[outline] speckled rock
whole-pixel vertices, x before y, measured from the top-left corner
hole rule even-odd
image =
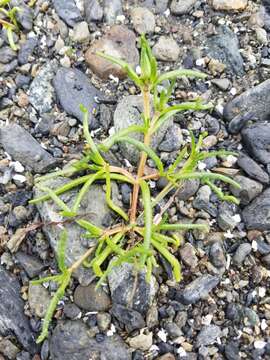
[[[158,60],[165,61],[177,61],[178,58],[180,53],[180,48],[177,43],[173,38],[164,36],[161,36],[156,43],[153,48],[153,53],[156,57]]]
[[[243,10],[246,8],[248,1],[246,0],[210,0],[210,4],[211,2],[215,10],[224,10],[228,11],[237,10]]]
[[[53,0],[53,4],[56,11],[60,18],[64,20],[68,25],[72,27],[77,23],[83,20],[80,12],[77,6],[76,5],[74,0]]]
[[[186,1],[180,0],[172,0],[170,7],[172,14],[177,15],[183,15],[189,13],[192,9],[196,2],[196,0],[184,0]]]
[[[155,27],[155,17],[151,11],[146,8],[140,7],[136,7],[131,9],[131,20],[135,29],[137,33],[142,34],[146,34],[151,33],[154,31]]]
[[[111,304],[110,298],[108,294],[100,287],[101,288],[96,289],[96,284],[94,283],[87,286],[83,286],[79,285],[75,290],[74,295],[74,300],[75,304],[79,306],[82,309],[89,311],[105,311],[109,309]]]

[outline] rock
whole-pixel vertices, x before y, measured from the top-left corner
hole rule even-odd
[[[82,43],[90,40],[90,34],[87,22],[85,20],[74,25],[72,39],[75,43],[76,42]]]
[[[3,338],[5,339],[0,340],[0,348],[1,354],[3,354],[7,359],[11,360],[15,360],[17,355],[20,351],[17,346],[16,346],[7,338]],[[4,357],[3,360],[5,359]]]
[[[232,341],[225,345],[225,351],[226,359],[229,360],[240,360],[239,352],[239,348],[236,342],[235,342]]]
[[[196,0],[184,0],[186,1],[178,0],[172,0],[170,7],[172,14],[177,15],[181,15],[188,14],[193,8],[196,2]]]
[[[21,251],[20,251],[15,254],[16,259],[23,268],[27,274],[31,279],[39,275],[46,266],[38,259]]]
[[[66,23],[70,26],[72,27],[77,23],[83,20],[80,12],[77,6],[76,5],[74,0],[53,0],[53,4],[56,11],[59,17]]]
[[[136,39],[135,34],[123,25],[115,25],[110,28],[105,34],[104,36],[94,42],[88,50],[85,55],[85,59],[88,65],[93,72],[102,79],[107,79],[111,75],[115,76],[122,79],[126,77],[126,72],[117,65],[110,62],[102,58],[96,54],[97,51],[106,53],[106,54],[114,56],[126,61],[134,67],[139,61],[139,56],[138,51],[136,47]]]
[[[0,64],[0,75],[5,74],[7,74],[11,72],[16,69],[16,68],[18,65],[18,61],[15,59],[9,63],[5,64]]]
[[[143,317],[140,312],[137,311],[126,307],[122,305],[118,304],[113,304],[111,312],[112,312],[113,316],[115,316],[117,320],[124,324],[127,331],[129,333],[135,330],[145,327],[145,322]]]
[[[145,271],[141,271],[136,275],[134,271],[133,265],[128,263],[124,263],[119,266],[113,268],[111,272],[108,276],[108,281],[110,289],[112,300],[114,304],[119,304],[123,305],[127,307],[130,306],[137,311],[145,315],[151,304],[155,295],[156,291],[155,280],[152,276],[149,284],[145,278]],[[134,286],[136,287],[134,292]]]
[[[255,181],[241,175],[235,175],[234,179],[241,187],[241,189],[237,189],[234,187],[230,186],[230,189],[231,193],[239,199],[243,205],[246,205],[260,194],[263,190],[263,185]]]
[[[178,200],[182,200],[185,201],[192,197],[198,190],[200,185],[200,181],[197,179],[193,179],[189,180],[185,180],[180,190],[177,195]]]
[[[110,25],[114,24],[116,21],[117,17],[123,14],[122,9],[122,0],[104,0],[104,6],[103,4],[104,10],[105,21]]]
[[[142,2],[142,6],[143,6],[147,7],[155,13],[158,14],[164,13],[168,7],[168,4],[169,0],[146,0]]]
[[[207,40],[205,49],[207,56],[219,61],[227,66],[227,70],[230,72],[240,76],[243,75],[244,70],[243,69],[243,60],[240,54],[239,49],[239,44],[237,36],[226,26],[220,26],[217,30],[217,35],[212,36]]]
[[[230,87],[231,83],[229,79],[225,78],[220,78],[222,79],[213,79],[211,82],[215,85],[220,89],[223,91],[229,90],[227,89]]]
[[[16,18],[18,22],[24,30],[31,31],[33,27],[34,12],[33,11],[29,6],[27,6],[23,0],[11,0],[10,5],[12,7],[19,7],[20,11],[16,12]]]
[[[270,123],[259,123],[247,127],[242,130],[242,141],[244,146],[251,156],[252,156],[260,162],[264,164],[270,163]]]
[[[97,316],[97,323],[98,327],[101,332],[105,332],[109,327],[111,323],[111,315],[108,313],[98,313]]]
[[[20,46],[20,48],[18,54],[18,61],[20,65],[23,65],[28,63],[34,51],[38,44],[38,40],[36,37],[32,37],[28,39]]]
[[[40,114],[48,112],[52,110],[53,104],[54,91],[53,87],[51,83],[53,79],[57,67],[57,63],[52,61],[42,67],[35,78],[32,82],[29,89],[29,101],[33,106]]]
[[[41,146],[29,133],[17,124],[11,124],[0,129],[0,143],[8,154],[15,160],[21,162],[21,164],[32,169],[37,173],[43,173],[56,166],[57,160],[55,159],[46,151]]]
[[[174,321],[181,330],[184,326],[185,326],[188,319],[188,315],[186,311],[179,311],[176,316],[174,320]]]
[[[251,244],[247,243],[243,243],[241,244],[240,244],[236,251],[234,255],[233,260],[236,265],[240,267],[247,256],[251,253],[252,249],[252,248]]]
[[[202,210],[200,209],[204,209],[208,207],[210,201],[210,197],[212,192],[210,187],[207,185],[203,185],[198,191],[195,198],[193,202],[193,206],[197,209]]]
[[[89,311],[105,311],[109,309],[111,304],[110,298],[108,294],[100,287],[96,290],[96,285],[97,284],[93,283],[87,286],[83,286],[79,285],[75,290],[74,295],[74,300],[75,304],[79,306],[81,309]]]
[[[81,311],[79,307],[73,303],[65,303],[64,308],[64,315],[69,319],[74,320],[80,318],[81,315]]]
[[[267,120],[270,113],[270,78],[260,84],[246,91],[240,95],[236,97],[225,106],[224,111],[224,117],[228,120],[232,120],[236,116],[240,114],[245,115],[243,114],[250,113],[253,115],[253,120]]]
[[[10,62],[11,61],[16,58],[16,52],[9,47],[11,46],[2,46],[4,47],[0,48],[0,62],[4,64],[6,64]]]
[[[99,359],[110,360],[131,360],[131,355],[128,351],[127,347],[119,336],[115,335],[108,337],[104,335],[103,341],[99,342],[94,338],[91,338],[88,333],[89,329],[82,321],[78,320],[76,321],[68,321],[59,323],[54,330],[50,342],[50,354],[52,360],[79,360]]]
[[[123,98],[118,104],[115,111],[114,116],[114,125],[116,132],[121,130],[131,125],[137,124],[143,124],[143,121],[141,117],[141,113],[143,112],[143,104],[142,97],[135,95],[131,95]],[[139,152],[133,145],[125,143],[121,143],[120,146],[121,151],[124,157],[133,163],[137,162],[139,158]],[[164,137],[166,132],[171,124],[172,124],[172,120],[168,120],[164,125],[160,127],[156,134],[153,136],[151,145],[154,150],[156,150]],[[130,136],[138,140],[143,141],[143,134],[130,134]]]
[[[262,28],[258,27],[256,27],[255,30],[257,39],[259,43],[263,45],[267,45],[268,43],[268,38],[266,30]]]
[[[157,360],[176,360],[176,359],[174,355],[170,353],[167,353],[163,355],[162,356],[157,358]]]
[[[169,126],[169,127],[162,142],[160,144],[158,148],[161,151],[169,152],[176,151],[180,149],[183,142],[183,138],[182,134],[181,129],[178,125],[174,124],[173,124]]]
[[[179,290],[176,295],[176,299],[183,303],[184,304],[193,304],[197,302],[202,299],[206,299],[211,291],[218,285],[220,281],[219,277],[206,274],[199,277],[193,281],[187,286],[186,286],[184,290]]]
[[[175,339],[179,337],[183,334],[181,330],[177,324],[172,322],[167,322],[164,327],[169,336],[171,340]]]
[[[133,348],[135,349],[139,349],[140,350],[145,351],[149,350],[152,345],[153,341],[153,335],[151,331],[149,334],[144,334],[142,333],[136,336],[129,339],[128,340],[129,345]]]
[[[153,48],[153,53],[158,60],[165,61],[177,61],[179,57],[180,53],[180,48],[177,43],[173,38],[164,36],[161,36],[156,43]]]
[[[270,179],[269,180],[269,176],[254,160],[242,153],[243,154],[240,154],[238,158],[237,165],[245,171],[247,175],[256,180],[264,184],[268,184]]]
[[[95,98],[100,95],[99,91],[93,86],[86,75],[81,71],[76,69],[72,69],[60,68],[57,72],[53,82],[57,98],[60,104],[64,110],[67,114],[75,117],[82,122],[83,120],[83,114],[80,109],[80,104],[84,105],[89,111],[90,115],[97,106]],[[89,119],[90,124],[90,128],[95,128],[97,125],[95,119],[93,122],[93,117]]]
[[[90,188],[81,204],[81,210],[84,214],[88,214],[84,218],[97,226],[103,227],[102,226],[105,217],[110,213],[105,201],[105,194],[101,186],[93,184]],[[73,223],[64,225],[68,233],[66,257],[66,265],[71,265],[81,256],[85,253],[86,249],[83,245],[83,240],[85,231],[77,225]],[[58,207],[52,202],[48,201],[37,205],[41,218],[44,223],[49,223],[53,221],[59,221],[62,219],[59,213]],[[59,237],[61,230],[58,226],[44,226],[43,230],[47,237],[54,251],[56,251]],[[86,286],[93,280],[93,276],[90,270],[82,267],[80,267],[74,272],[74,276],[77,277],[81,285]],[[73,190],[64,194],[60,198],[69,206],[73,205],[75,198],[78,194],[78,190]],[[57,179],[57,180],[46,183],[46,185],[52,188],[56,188],[70,181],[66,179]],[[113,201],[118,205],[120,205],[118,200],[118,190],[116,184],[112,182],[112,191]],[[35,188],[35,195],[37,196],[41,195],[39,190]]]
[[[269,223],[270,215],[270,189],[268,188],[248,205],[247,205],[242,212],[242,216],[247,229],[266,230],[270,230],[270,221]]]
[[[248,1],[246,0],[212,0],[212,4],[215,10],[224,10],[229,11],[236,10],[238,11],[243,10],[246,8]]]
[[[221,330],[219,326],[210,324],[212,325],[205,325],[199,333],[197,337],[196,344],[197,347],[206,346],[213,344],[216,342],[217,338],[221,336]]]
[[[30,328],[28,319],[24,313],[24,303],[20,295],[20,285],[17,279],[9,274],[1,265],[0,267],[0,283],[6,285],[0,287],[0,335],[5,336],[12,333],[17,337],[19,343],[28,351],[32,354],[34,354],[36,350],[35,337],[31,329]]]
[[[210,253],[210,257],[211,261],[215,267],[220,268],[222,268],[226,266],[226,258],[225,256],[223,247],[221,243],[217,242],[216,242],[211,246]]]
[[[103,9],[101,5],[100,4],[99,0],[86,0],[88,1],[84,1],[84,9],[86,20],[90,26],[92,22],[98,22],[102,20],[103,16]]]
[[[239,222],[239,218],[235,217],[236,211],[236,207],[234,204],[226,202],[222,202],[219,206],[218,210],[218,214],[217,221],[220,228],[225,231],[230,230],[232,231],[237,225]]]
[[[47,289],[41,285],[33,285],[30,283],[28,290],[28,300],[29,304],[32,314],[42,319],[45,315],[51,299]]]
[[[155,28],[155,17],[151,11],[146,8],[140,7],[136,7],[131,9],[131,20],[135,29],[137,33],[142,34],[144,34],[153,33]]]
[[[180,253],[182,261],[188,266],[192,268],[195,268],[198,264],[198,260],[196,254],[195,248],[189,243],[187,243],[180,249]]]

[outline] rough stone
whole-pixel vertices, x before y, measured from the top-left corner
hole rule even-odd
[[[179,57],[180,52],[180,48],[177,43],[173,38],[164,36],[161,36],[156,43],[153,48],[153,53],[158,60],[165,61],[177,61]]]
[[[139,349],[140,350],[145,351],[149,350],[152,345],[153,341],[153,335],[151,332],[148,334],[143,334],[143,333],[129,339],[128,342],[131,347],[135,349]]]
[[[4,47],[0,48],[0,62],[4,64],[6,64],[13,60],[16,56],[16,52],[9,47],[11,46],[2,46]]]
[[[139,56],[138,51],[136,47],[136,38],[134,33],[122,25],[114,25],[108,30],[104,36],[94,42],[88,50],[85,55],[85,59],[88,65],[92,71],[102,79],[107,79],[111,75],[115,76],[122,79],[126,77],[126,72],[121,69],[119,65],[113,64],[97,55],[96,54],[97,51],[106,53],[106,54],[114,56],[126,61],[130,64],[134,66],[139,62]]]
[[[140,3],[140,5],[147,7],[155,13],[158,14],[164,13],[168,7],[169,0],[141,0]]]
[[[224,10],[229,11],[236,10],[238,11],[243,10],[246,8],[248,1],[246,0],[210,0],[215,10]]]
[[[29,305],[31,310],[34,315],[42,319],[45,315],[51,299],[47,289],[41,285],[34,285],[30,284],[28,290],[28,299]]]
[[[263,190],[263,185],[255,181],[241,175],[237,175],[234,179],[241,187],[241,189],[237,189],[231,185],[230,190],[233,195],[240,199],[241,203],[244,205],[246,205],[260,194]]]
[[[181,15],[188,14],[193,8],[196,2],[196,0],[172,0],[170,7],[172,14],[177,15]]]
[[[77,6],[76,5],[74,0],[53,0],[53,4],[56,11],[60,18],[66,23],[70,26],[72,27],[77,23],[83,20],[80,12]]]
[[[105,311],[109,309],[111,304],[110,298],[108,294],[100,287],[96,290],[96,284],[94,283],[87,286],[83,286],[79,285],[75,290],[74,295],[74,300],[75,304],[79,306],[81,309],[89,311]]]
[[[180,149],[183,142],[183,138],[182,134],[181,129],[178,125],[174,124],[172,124],[167,130],[165,136],[163,140],[160,144],[158,148],[161,151],[169,152],[176,151]]]
[[[246,257],[251,253],[252,249],[252,248],[251,244],[247,243],[243,243],[241,244],[240,244],[235,253],[233,259],[234,262],[237,266],[241,266]]]
[[[104,6],[103,4],[104,10],[105,21],[110,25],[114,24],[116,21],[117,17],[122,15],[123,14],[122,9],[122,0],[104,0]]]
[[[31,31],[33,27],[34,12],[33,11],[29,6],[27,6],[23,0],[11,0],[10,5],[12,7],[19,7],[20,11],[19,10],[16,14],[16,18],[18,22],[24,30],[29,31]]]
[[[192,179],[184,182],[182,187],[177,195],[177,198],[180,200],[186,201],[194,195],[195,195],[198,190],[200,185],[200,181],[197,179]]]
[[[20,351],[17,346],[16,346],[7,338],[3,338],[5,339],[0,340],[0,351],[5,357],[3,360],[7,358],[7,359],[11,360],[15,360],[17,355],[19,352]]]
[[[215,343],[217,339],[217,338],[221,336],[221,330],[219,326],[211,324],[212,325],[205,325],[199,333],[197,337],[196,346],[198,347],[210,345]]]
[[[122,305],[118,304],[113,304],[112,310],[111,310],[113,315],[117,318],[117,320],[124,324],[127,331],[129,333],[135,330],[145,327],[145,322],[143,317],[140,312],[137,311],[126,307]]]
[[[155,26],[155,17],[151,11],[146,8],[140,7],[136,7],[131,10],[131,18],[134,28],[138,34],[146,34],[154,32]]]
[[[225,256],[223,247],[221,243],[217,242],[216,242],[211,246],[210,253],[210,257],[211,261],[215,267],[220,268],[221,268],[225,267],[226,263],[226,258]]]
[[[90,37],[90,34],[87,22],[85,20],[74,25],[72,40],[75,42],[83,43],[84,42],[89,41]]]
[[[103,9],[101,5],[100,4],[99,0],[86,0],[88,1],[84,1],[84,9],[86,20],[90,26],[93,21],[96,22],[101,21],[103,17]]]
[[[30,37],[32,38],[27,39],[20,47],[18,54],[18,61],[20,65],[23,65],[28,63],[38,43],[38,39],[35,37]]]
[[[180,253],[182,261],[188,266],[192,268],[196,267],[198,263],[198,259],[197,258],[195,249],[190,243],[186,243],[180,250]]]
[[[218,210],[218,214],[217,221],[220,228],[225,231],[229,230],[233,230],[237,225],[238,224],[238,220],[235,216],[236,212],[236,207],[233,203],[222,202],[219,206]]]
[[[249,204],[245,208],[242,213],[242,216],[246,226],[248,229],[265,230],[270,230],[270,190],[269,188],[266,190]]]
[[[264,184],[268,184],[270,179],[268,174],[252,159],[243,153],[239,155],[237,163],[239,167],[243,169],[247,175],[256,180]]]
[[[39,259],[25,253],[21,251],[20,251],[15,254],[16,259],[23,268],[29,277],[32,278],[40,274],[41,272],[45,267],[45,266]]]

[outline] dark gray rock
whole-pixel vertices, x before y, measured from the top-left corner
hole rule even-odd
[[[172,14],[177,15],[183,15],[189,13],[192,9],[196,2],[196,0],[187,0],[183,1],[179,0],[172,0],[170,7]]]
[[[263,190],[263,185],[258,182],[255,181],[241,175],[234,176],[234,180],[241,186],[241,189],[235,189],[237,188],[231,186],[230,189],[231,193],[239,199],[240,199],[241,203],[241,204],[246,205],[260,194]]]
[[[35,37],[34,37],[26,40],[20,47],[18,54],[18,61],[20,65],[23,65],[29,62],[29,59],[30,57],[33,53],[38,44],[38,39]]]
[[[165,324],[164,328],[167,332],[171,340],[175,339],[183,334],[181,330],[177,324],[173,322],[169,322]]]
[[[81,311],[79,307],[73,303],[66,303],[64,307],[64,314],[68,319],[75,320],[76,318],[78,319],[81,313]]]
[[[117,16],[121,15],[123,14],[122,9],[122,0],[104,0],[104,16],[107,23],[111,25],[115,23]]]
[[[239,347],[237,343],[232,341],[227,344],[226,343],[225,350],[225,355],[227,360],[240,360],[239,351]]]
[[[240,168],[248,175],[252,178],[264,184],[268,184],[270,180],[269,176],[253,159],[242,153],[242,154],[239,155],[237,163]]]
[[[225,106],[224,111],[224,116],[227,120],[231,120],[240,114],[243,115],[247,113],[252,113],[254,120],[258,119],[263,120],[267,119],[270,113],[270,78],[260,84],[246,91],[240,95],[236,97]]]
[[[251,121],[257,120],[252,112],[248,112],[243,114],[241,113],[235,116],[230,122],[228,126],[228,129],[231,134],[238,134],[243,128],[245,126]]]
[[[114,360],[131,360],[131,355],[128,350],[128,348],[123,341],[117,334],[109,337],[105,336],[103,341],[98,342],[95,338],[91,338],[88,332],[89,328],[81,321],[77,321],[68,321],[58,324],[54,330],[52,336],[50,343],[50,354],[52,360],[87,360],[91,359]]]
[[[21,251],[20,251],[15,254],[16,259],[25,271],[30,278],[33,278],[39,275],[41,272],[46,266],[38,259]]]
[[[217,35],[212,36],[207,40],[206,47],[206,52],[208,56],[215,59],[220,61],[227,66],[228,71],[237,75],[243,75],[244,70],[243,69],[243,60],[240,54],[239,49],[239,44],[238,40],[237,35],[232,32],[227,26],[220,26],[217,31]]]
[[[222,202],[219,206],[218,210],[218,214],[217,221],[220,228],[225,231],[234,229],[238,223],[237,219],[234,217],[236,213],[237,208],[234,204],[226,202]]]
[[[10,62],[6,64],[0,64],[0,75],[7,74],[11,72],[16,69],[17,65],[18,67],[18,63],[17,59],[15,59]]]
[[[21,74],[17,74],[15,80],[15,82],[18,88],[21,88],[29,85],[31,81],[31,77],[26,75]]]
[[[84,105],[88,109],[90,114],[91,114],[97,105],[94,98],[100,95],[99,91],[92,85],[89,79],[85,74],[80,71],[76,69],[72,69],[60,68],[57,72],[55,77],[53,83],[56,93],[57,98],[63,108],[66,112],[68,114],[75,117],[82,122],[83,118],[83,115],[80,109],[80,104]],[[92,122],[94,121],[92,116],[90,120],[90,127],[95,129],[96,124]]]
[[[245,208],[242,213],[242,216],[245,224],[248,229],[266,230],[270,230],[270,188],[266,190],[248,205]]]
[[[108,280],[111,294],[112,300],[114,304],[120,304],[125,306],[130,307],[141,313],[145,315],[151,304],[156,292],[155,283],[154,277],[152,277],[150,283],[147,282],[145,277],[146,275],[145,271],[141,271],[136,274],[133,265],[128,263],[124,263],[119,266],[114,268],[108,276]],[[134,292],[134,286],[136,287]]]
[[[197,302],[202,299],[206,299],[211,291],[218,285],[220,281],[219,277],[207,274],[199,277],[186,286],[184,290],[179,290],[176,295],[176,299],[183,303],[184,304],[193,304]]]
[[[233,259],[234,263],[238,266],[241,266],[246,257],[251,253],[252,249],[252,247],[250,243],[244,243],[240,244],[235,253]]]
[[[79,10],[77,6],[76,5],[74,0],[53,0],[53,4],[56,11],[59,17],[70,26],[72,27],[77,23],[83,20],[83,19]]]
[[[48,112],[52,110],[53,104],[54,90],[52,85],[52,81],[54,77],[55,72],[57,68],[57,62],[51,61],[42,67],[32,82],[29,89],[29,100],[32,105],[40,114]]]
[[[183,141],[182,133],[180,128],[177,124],[172,124],[168,129],[163,140],[160,144],[158,148],[161,151],[170,152],[175,151],[180,149]]]
[[[197,337],[196,345],[197,347],[206,346],[213,344],[216,342],[217,338],[221,336],[221,330],[219,326],[211,324],[212,325],[205,325],[199,333]]]
[[[103,9],[101,5],[99,0],[85,0],[84,3],[84,9],[86,20],[90,26],[92,22],[97,22],[102,20],[103,16]]]
[[[56,166],[57,160],[52,157],[48,152],[44,150],[41,146],[25,129],[20,126],[16,124],[12,124],[7,126],[0,129],[0,143],[8,154],[15,160],[20,161],[23,165],[28,167],[32,169],[37,173],[43,173]]]
[[[226,266],[226,258],[225,256],[223,247],[221,243],[220,242],[216,242],[211,246],[210,253],[210,257],[211,261],[215,267],[220,268],[222,268]]]
[[[124,324],[127,331],[127,332],[131,332],[138,329],[145,327],[145,322],[143,316],[139,312],[119,304],[114,304],[111,310],[112,313],[115,318],[119,321]]]
[[[20,289],[20,285],[17,279],[9,274],[1,265],[0,268],[0,282],[2,285],[0,288],[0,336],[6,336],[12,333],[17,337],[19,343],[28,351],[32,354],[34,354],[37,348],[35,344],[35,336],[30,328],[28,320],[24,313],[24,303],[21,298]]]
[[[246,150],[248,151],[250,155],[254,157],[257,160],[264,164],[270,163],[270,123],[257,123],[246,128],[242,130],[242,141]]]
[[[16,56],[16,52],[9,47],[11,46],[2,46],[4,47],[0,48],[0,62],[4,64],[6,64],[13,60]]]
[[[200,181],[197,179],[193,179],[185,181],[181,187],[180,191],[177,194],[177,198],[180,200],[186,201],[187,200],[195,194],[198,190],[200,185]]]
[[[94,283],[87,286],[83,286],[79,285],[75,290],[74,295],[74,303],[80,307],[82,309],[89,311],[105,311],[109,309],[111,304],[110,298],[108,294],[100,287],[96,290],[96,284]]]
[[[13,7],[17,6],[21,10],[16,13],[16,18],[19,23],[22,27],[23,29],[28,31],[32,30],[33,26],[34,13],[32,9],[28,6],[27,6],[23,0],[11,0],[10,5]]]

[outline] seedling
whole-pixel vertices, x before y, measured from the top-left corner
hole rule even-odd
[[[49,307],[43,323],[43,330],[37,341],[41,342],[47,337],[49,325],[58,302],[62,297],[69,282],[73,271],[81,265],[91,268],[99,279],[98,286],[102,283],[113,268],[125,262],[131,263],[139,271],[145,269],[147,281],[149,281],[154,267],[158,266],[156,254],[160,254],[171,265],[175,281],[179,282],[181,278],[181,266],[178,259],[173,254],[179,246],[181,238],[177,234],[181,230],[208,230],[208,226],[204,224],[194,224],[170,223],[166,213],[172,202],[171,198],[161,207],[159,212],[155,213],[156,206],[166,199],[167,195],[173,191],[177,191],[184,181],[191,179],[198,179],[203,183],[208,184],[221,200],[226,200],[238,204],[238,200],[233,196],[225,194],[221,188],[215,184],[223,182],[239,188],[238,183],[226,176],[208,171],[198,171],[198,163],[210,157],[234,154],[225,150],[209,152],[203,149],[203,139],[208,134],[201,134],[196,142],[194,135],[190,133],[191,142],[181,150],[173,163],[167,169],[158,155],[151,147],[151,140],[153,136],[167,120],[179,112],[184,111],[208,110],[212,108],[212,104],[203,104],[200,99],[175,105],[169,105],[177,77],[186,77],[205,79],[206,75],[200,72],[182,69],[159,74],[156,60],[144,36],[141,39],[140,75],[126,62],[100,52],[100,56],[122,67],[140,90],[142,95],[143,105],[143,125],[132,125],[120,131],[98,144],[94,142],[89,131],[89,113],[82,105],[84,137],[87,143],[82,159],[68,168],[44,176],[36,180],[36,186],[45,194],[29,202],[35,204],[45,201],[52,200],[56,203],[62,217],[73,218],[76,223],[85,230],[85,236],[96,239],[96,245],[90,249],[67,270],[64,261],[66,234],[61,236],[57,253],[58,265],[61,274],[32,282],[37,283],[52,281],[58,282],[59,287]],[[118,219],[117,223],[112,227],[105,229],[78,217],[81,203],[92,184],[98,181],[106,186],[106,201],[108,206],[116,215]],[[109,151],[115,143],[130,143],[141,152],[136,174],[125,168],[114,166],[106,162],[102,154]],[[125,182],[133,187],[129,212],[113,203],[111,184],[112,180],[118,183]],[[160,178],[165,177],[168,183],[165,187],[156,197],[152,198],[149,182]],[[46,181],[56,177],[72,178],[68,183],[55,189],[46,186]],[[77,196],[72,206],[66,204],[61,198],[61,194],[75,188],[79,189]],[[146,174],[146,161],[151,158],[156,168],[151,174]],[[144,142],[134,139],[131,135],[137,133],[143,134]],[[153,96],[153,114],[151,117],[151,96]],[[159,93],[160,83],[167,83]]]

